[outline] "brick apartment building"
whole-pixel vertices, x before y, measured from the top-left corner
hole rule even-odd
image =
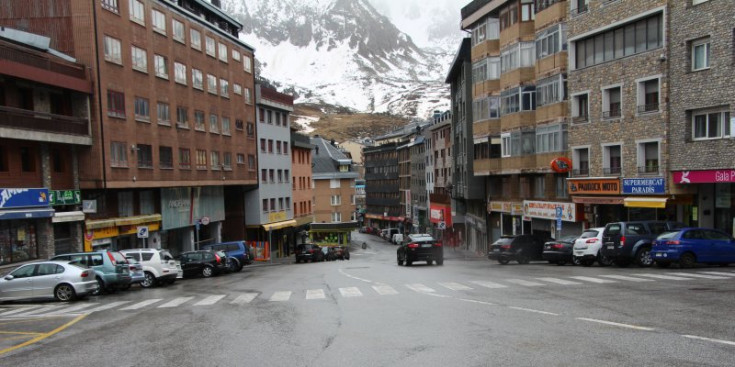
[[[314,196],[312,186],[312,159],[311,155],[314,147],[310,142],[310,138],[306,135],[298,132],[292,127],[291,134],[292,166],[293,216],[295,221],[294,232],[298,235],[293,238],[298,244],[305,240],[305,235],[308,231],[313,220],[313,205],[312,201]]]

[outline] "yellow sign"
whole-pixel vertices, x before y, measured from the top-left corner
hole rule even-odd
[[[92,239],[94,239],[109,238],[118,236],[119,232],[118,227],[106,227],[108,228],[104,228],[92,230],[93,236],[92,234]]]
[[[129,225],[117,227],[119,228],[119,235],[137,234],[137,227],[141,225],[144,225],[148,227],[148,231],[151,232],[158,231],[160,228],[160,223],[156,222],[152,223],[148,223],[137,225]]]
[[[285,211],[281,211],[283,212],[269,213],[269,222],[276,222],[283,221],[287,220],[287,216]]]

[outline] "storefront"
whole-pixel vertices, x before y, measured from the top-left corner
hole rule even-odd
[[[581,234],[584,228],[582,223],[583,213],[583,205],[567,202],[559,202],[533,201],[527,200],[523,202],[523,221],[531,223],[531,233],[542,238],[553,238],[557,239],[567,235],[577,235]]]
[[[491,237],[490,242],[493,242],[501,236],[507,236],[531,233],[531,223],[523,221],[523,202],[490,201],[488,204],[488,212],[490,216],[491,232]]]
[[[457,237],[454,231],[451,212],[451,208],[450,204],[432,203],[430,205],[429,218],[431,225],[431,234],[437,239],[443,242],[444,246],[455,247],[459,244]]]
[[[269,256],[272,254],[277,258],[291,255],[293,251],[292,244],[299,233],[295,232],[298,221],[293,219],[288,219],[287,212],[282,211],[268,214],[268,223],[260,225],[252,225],[247,228],[247,238],[251,241],[258,243],[262,246],[267,248],[268,257],[262,260],[270,260]]]
[[[344,222],[342,223],[312,223],[309,233],[310,242],[314,243],[321,246],[349,245],[351,238],[351,232],[358,228],[357,222]]]
[[[683,221],[688,225],[706,227],[719,229],[735,236],[735,169],[722,169],[720,170],[685,171],[672,172],[673,188],[677,193],[693,193],[693,199],[691,204],[679,204],[679,209],[684,212]]]
[[[394,216],[383,215],[379,215],[366,213],[365,217],[368,221],[368,226],[378,230],[388,228],[398,228],[403,233],[405,217],[401,216],[394,217]]]
[[[584,228],[604,226],[607,223],[616,221],[625,220],[626,216],[624,204],[624,197],[621,196],[620,178],[577,178],[577,179],[567,179],[568,188],[568,192],[571,196],[574,203],[579,204],[583,204],[584,217],[580,219],[584,222]]]
[[[186,251],[198,249],[207,244],[221,242],[222,223],[225,219],[224,196],[223,186],[208,186],[206,187],[189,187],[167,188],[161,189],[162,230],[161,237],[161,247],[169,249],[174,255]]]
[[[53,190],[49,192],[49,203],[56,210],[52,218],[54,237],[54,253],[59,254],[82,251],[83,247],[82,234],[85,215],[82,211],[74,210],[77,206],[82,204],[80,190]]]
[[[55,211],[49,207],[48,190],[44,188],[5,188],[0,190],[0,265],[19,262],[48,257],[53,253],[53,236],[51,218]]]
[[[152,214],[148,215],[143,215],[119,218],[112,218],[97,220],[85,220],[84,245],[84,251],[96,251],[108,249],[115,250],[119,250],[135,248],[160,248],[161,240],[160,229],[162,216],[159,214]]]

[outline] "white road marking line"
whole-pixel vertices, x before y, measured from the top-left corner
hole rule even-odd
[[[363,295],[360,290],[356,287],[348,287],[344,288],[339,288],[340,294],[341,292],[342,297],[359,297],[363,296]]]
[[[564,285],[578,285],[582,283],[562,279],[546,277],[541,277],[539,278],[535,278],[539,280],[557,284]]]
[[[274,292],[274,293],[269,300],[271,302],[282,302],[287,301],[290,299],[292,292],[290,291],[276,291],[278,292]]]
[[[597,278],[582,276],[572,276],[574,277],[569,277],[578,280],[590,282],[599,284],[610,283],[614,283],[617,281],[602,279]]]
[[[131,301],[117,301],[119,302],[114,302],[100,306],[99,307],[88,310],[87,310],[83,313],[92,313],[106,310],[114,308],[130,302]]]
[[[469,299],[459,298],[458,300],[464,301],[467,302],[481,304],[485,305],[494,306],[494,304],[492,303],[481,301]]]
[[[494,289],[503,288],[507,288],[507,286],[501,284],[488,281],[470,281],[469,283],[475,284],[484,287]]]
[[[123,311],[128,310],[136,310],[147,306],[158,302],[162,301],[162,299],[149,299],[126,307],[121,309],[119,309]]]
[[[435,292],[435,290],[424,285],[422,284],[417,283],[413,284],[406,284],[406,287],[416,292],[423,293],[430,293]]]
[[[453,282],[438,282],[438,284],[442,286],[451,290],[457,291],[468,290],[472,290],[473,288],[464,285],[459,283]]]
[[[354,276],[351,275],[344,272],[342,268],[341,269],[340,267],[339,272],[346,276],[350,278],[368,283],[372,283],[372,281]]]
[[[306,291],[306,298],[307,300],[320,299],[324,299],[326,298],[325,293],[323,289],[311,289]]]
[[[15,314],[14,316],[19,316],[23,317],[28,316],[42,314],[40,313],[52,312],[56,310],[61,309],[61,307],[54,305],[53,306],[49,306],[41,307],[40,309],[36,309],[34,310],[22,313]]]
[[[637,282],[652,282],[655,280],[649,279],[638,278],[621,275],[600,275],[598,276],[609,278],[626,281]]]
[[[46,315],[51,315],[67,313],[74,312],[87,308],[100,305],[97,303],[88,303],[86,304],[81,304],[69,307],[62,308],[52,312],[51,312]],[[82,313],[86,313],[90,311],[85,311]]]
[[[559,314],[543,311],[538,310],[530,309],[519,307],[509,306],[510,309],[512,309],[530,312],[548,315],[559,316]]]
[[[683,337],[693,339],[707,341],[724,344],[731,345],[735,346],[735,342],[731,341],[716,339],[709,338],[691,335],[682,335]]]
[[[194,299],[194,297],[178,297],[164,304],[158,306],[157,308],[170,308],[177,307],[184,303]]]
[[[230,304],[239,305],[249,303],[253,300],[258,296],[258,293],[244,293],[235,298]]]
[[[395,295],[399,293],[392,287],[388,285],[382,284],[378,285],[375,285],[371,287],[380,295]]]
[[[730,279],[729,277],[710,275],[701,274],[689,273],[677,273],[671,272],[673,273],[667,273],[668,275],[688,277],[707,279],[713,279],[717,280],[726,279]]]
[[[722,276],[731,277],[735,277],[735,273],[722,272],[714,271],[710,271],[706,272],[700,272],[701,274],[705,274]]]
[[[613,322],[603,320],[584,318],[576,318],[576,319],[584,321],[593,322],[607,325],[620,327],[638,330],[645,331],[652,331],[656,329],[652,328],[651,328],[633,325]]]
[[[531,287],[532,286],[541,286],[544,284],[536,282],[535,282],[519,279],[504,279],[504,281],[518,285]]]
[[[643,273],[637,273],[639,274],[634,274],[632,275],[639,276],[648,277],[656,279],[671,280],[693,280],[692,278],[688,278],[682,277],[663,275],[659,274]]]
[[[211,295],[213,296],[209,296],[202,300],[194,304],[194,306],[205,306],[212,305],[216,303],[223,298],[227,296],[225,295]]]
[[[25,307],[14,309],[10,311],[5,311],[7,312],[0,313],[0,316],[4,316],[11,315],[28,311],[34,309],[39,308],[39,306],[32,306],[28,307]]]

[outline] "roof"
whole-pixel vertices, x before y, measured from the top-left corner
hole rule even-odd
[[[445,83],[451,84],[457,73],[459,73],[462,65],[466,60],[470,60],[471,54],[470,52],[471,48],[471,38],[464,38],[461,43],[460,47],[453,61],[445,81]]]
[[[312,155],[312,179],[319,179],[342,178],[358,178],[357,172],[350,171],[348,172],[341,172],[339,168],[340,163],[352,165],[352,160],[342,151],[327,140],[318,136],[311,138],[310,143],[315,146]]]

